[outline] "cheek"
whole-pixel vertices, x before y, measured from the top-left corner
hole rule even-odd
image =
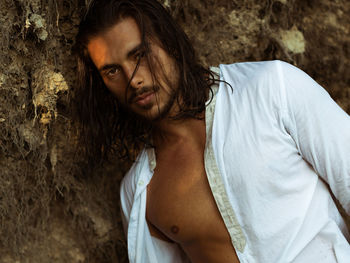
[[[125,104],[125,90],[126,92],[125,88],[123,89],[120,88],[120,87],[112,85],[108,85],[106,84],[107,89],[110,91],[111,95],[113,95],[118,101],[119,102],[123,104]]]
[[[123,103],[124,102],[127,83],[124,82],[126,81],[120,80],[116,81],[103,79],[105,85],[110,92],[119,100],[122,98]]]

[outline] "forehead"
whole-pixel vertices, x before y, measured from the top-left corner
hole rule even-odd
[[[138,26],[136,22],[133,18],[128,17],[119,21],[114,25],[98,35],[91,38],[87,46],[89,55],[98,69],[102,64],[114,63],[117,61],[121,61],[126,58],[128,52],[136,46],[141,43],[141,34]]]

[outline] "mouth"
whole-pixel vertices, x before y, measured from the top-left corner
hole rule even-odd
[[[154,91],[148,92],[147,92],[140,95],[134,98],[133,102],[142,107],[143,107],[149,104],[152,100],[155,94],[155,92]]]

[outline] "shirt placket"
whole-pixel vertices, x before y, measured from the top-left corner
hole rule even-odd
[[[211,190],[219,211],[230,236],[233,245],[235,249],[242,253],[243,253],[246,244],[246,240],[241,227],[238,222],[235,214],[231,205],[225,188],[223,182],[220,172],[216,163],[212,142],[212,131],[214,112],[216,100],[216,96],[214,96],[210,104],[206,108],[206,145],[204,155],[205,165],[205,169],[208,180]]]

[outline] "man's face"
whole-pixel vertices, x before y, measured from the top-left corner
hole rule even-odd
[[[145,57],[145,51],[142,45],[141,34],[137,24],[133,18],[125,18],[106,31],[91,39],[88,44],[88,52],[92,60],[99,72],[106,86],[116,97],[121,104],[129,110],[149,120],[154,120],[162,116],[167,115],[169,111],[173,110],[173,106],[175,98],[175,91],[177,88],[178,76],[176,67],[173,59],[158,45],[154,41],[150,41],[150,50],[157,82],[155,82],[150,71],[148,63]],[[139,68],[135,71],[136,65],[140,58]],[[130,79],[130,87],[126,89]]]

